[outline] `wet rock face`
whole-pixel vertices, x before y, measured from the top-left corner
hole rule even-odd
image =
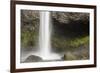
[[[89,13],[83,13],[69,12],[51,12],[52,18],[53,18],[60,22],[61,23],[63,23],[68,24],[69,22],[82,20],[85,21],[87,21],[89,18]]]
[[[31,55],[27,58],[26,59],[24,62],[38,62],[42,61],[42,58],[38,57],[40,56]]]
[[[61,12],[51,11],[51,17],[55,19],[61,23],[66,23],[67,24],[72,21],[77,21],[81,20],[86,21],[89,19],[89,13],[85,13],[73,12]],[[35,11],[31,10],[23,10],[21,11],[22,15],[21,18],[22,16],[22,25],[26,25],[24,24],[28,25],[26,24],[30,25],[28,24],[32,25],[30,24],[34,22],[32,22],[33,20],[36,25],[40,23],[39,22],[40,14],[38,14],[42,11],[34,10]]]
[[[29,10],[21,10],[21,24],[22,30],[30,30],[34,31],[38,29],[39,23],[39,11],[33,10],[35,11]]]
[[[80,33],[80,35],[84,34],[88,35],[89,33],[89,13],[83,13],[69,12],[51,12],[52,19],[52,23],[54,27],[55,31],[55,33],[57,33],[61,35],[66,34],[68,33],[70,35],[68,32],[69,32],[72,33],[70,32],[75,33],[75,35],[79,35]]]

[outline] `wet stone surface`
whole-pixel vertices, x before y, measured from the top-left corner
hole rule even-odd
[[[28,56],[24,62],[41,62],[42,60],[43,59],[38,56],[32,55],[29,56],[29,58]]]

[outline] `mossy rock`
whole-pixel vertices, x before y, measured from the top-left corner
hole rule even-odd
[[[64,53],[63,60],[76,60],[77,58],[75,55],[70,52],[67,52],[65,55]]]

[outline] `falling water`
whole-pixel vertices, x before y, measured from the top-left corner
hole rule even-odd
[[[51,51],[50,38],[50,33],[51,35],[50,28],[50,14],[51,13],[47,12],[42,11],[41,13],[40,11],[40,27],[39,40],[39,46],[40,54],[43,59],[48,59],[48,58],[50,55]]]
[[[51,44],[50,40],[51,36],[51,29],[52,31],[51,25],[51,21],[50,12],[48,11],[44,11],[40,12],[40,21],[39,34],[39,53],[41,57],[45,60],[50,60],[55,59],[59,57],[58,55],[52,53],[51,48]]]

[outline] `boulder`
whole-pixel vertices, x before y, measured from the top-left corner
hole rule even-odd
[[[28,56],[24,62],[38,62],[42,61],[42,58],[38,57],[40,56],[30,55],[29,58]]]

